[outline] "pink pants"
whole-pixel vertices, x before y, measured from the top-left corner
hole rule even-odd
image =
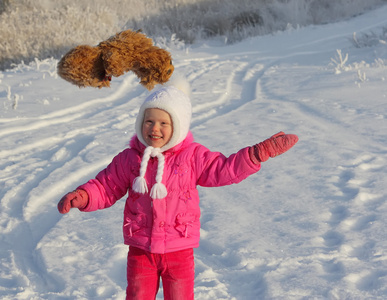
[[[160,276],[162,281],[165,300],[194,300],[194,262],[193,249],[189,249],[180,251],[163,254],[154,254],[131,246],[129,250],[127,264],[127,281],[126,300],[148,300],[155,299],[160,285]]]

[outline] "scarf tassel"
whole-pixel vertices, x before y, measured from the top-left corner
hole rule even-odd
[[[151,190],[150,196],[154,199],[161,199],[166,197],[167,195],[167,190],[164,184],[162,183],[157,183],[155,184],[154,184]]]
[[[147,193],[148,191],[147,183],[144,177],[143,177],[140,176],[135,178],[133,183],[133,187],[132,187],[135,192],[143,194]]]

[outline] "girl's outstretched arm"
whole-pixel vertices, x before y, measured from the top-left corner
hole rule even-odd
[[[226,157],[222,154],[218,152],[211,152],[203,146],[198,148],[195,158],[196,164],[195,171],[196,169],[198,175],[197,184],[205,187],[222,186],[237,183],[260,170],[261,163],[269,159],[269,157],[274,157],[283,153],[290,149],[298,140],[298,136],[291,134],[285,134],[281,132],[274,135],[268,139],[251,147],[247,147],[243,148],[236,153]]]

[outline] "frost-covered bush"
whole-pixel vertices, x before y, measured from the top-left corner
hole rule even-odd
[[[119,31],[126,29],[141,29],[152,38],[164,37],[169,40],[173,37],[186,43],[191,43],[199,39],[219,37],[232,43],[250,36],[266,34],[286,29],[290,26],[302,26],[332,22],[351,17],[386,3],[386,0],[243,0],[145,0],[91,0],[0,0],[0,70],[8,67],[13,63],[24,61],[27,63],[35,58],[59,57],[76,45],[83,44],[94,45]]]
[[[383,27],[380,32],[373,32],[361,33],[360,35],[355,32],[353,35],[352,40],[351,40],[355,47],[359,48],[376,46],[377,45],[382,44],[387,46],[387,27]]]
[[[348,54],[347,52],[344,56],[342,53],[341,49],[337,49],[336,52],[337,52],[335,57],[333,58],[331,58],[331,64],[334,68],[335,72],[335,74],[339,74],[343,71],[347,71],[351,69],[351,67],[346,65],[346,64],[348,60]]]

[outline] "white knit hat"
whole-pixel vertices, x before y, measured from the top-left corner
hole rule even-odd
[[[164,156],[162,153],[167,150],[172,148],[182,142],[188,134],[190,125],[192,112],[190,99],[187,94],[189,93],[187,89],[184,93],[180,87],[169,85],[171,86],[165,86],[157,90],[148,96],[140,108],[135,125],[136,134],[141,143],[146,146],[143,156],[140,169],[140,174],[134,181],[133,186],[133,190],[139,193],[144,193],[148,192],[147,184],[145,179],[145,175],[150,157],[158,157],[158,166],[156,178],[156,184],[152,187],[150,195],[153,199],[162,199],[167,195],[167,191],[162,181],[164,166]],[[144,118],[145,110],[150,108],[157,108],[166,111],[171,117],[173,128],[172,136],[166,145],[160,148],[156,148],[147,145],[142,135],[142,127]]]

